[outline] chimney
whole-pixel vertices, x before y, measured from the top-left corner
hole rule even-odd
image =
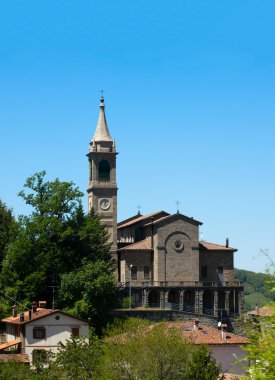
[[[200,322],[197,318],[194,322],[194,331],[197,333],[199,329],[199,322]]]
[[[221,327],[221,338],[224,340],[226,340],[226,334],[227,324],[222,324]]]
[[[37,304],[34,300],[32,303],[32,311],[34,314],[37,310]]]
[[[38,302],[39,308],[46,308],[47,302],[45,301],[40,301]]]
[[[226,248],[230,247],[229,246],[229,238],[226,238]]]
[[[18,308],[16,304],[12,307],[12,315],[14,319],[15,317],[16,319],[17,315]]]
[[[29,320],[31,320],[32,316],[32,312],[33,311],[29,310]]]
[[[24,322],[24,312],[20,312],[19,316],[20,314],[20,322]]]

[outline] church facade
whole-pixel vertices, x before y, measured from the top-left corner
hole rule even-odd
[[[243,284],[234,280],[234,253],[237,249],[230,247],[228,238],[224,246],[199,240],[199,228],[203,223],[180,213],[170,214],[164,211],[159,211],[146,215],[137,214],[117,224],[116,148],[114,140],[111,136],[106,121],[104,100],[102,96],[100,103],[100,109],[98,121],[94,136],[91,141],[88,155],[89,163],[88,209],[94,208],[108,229],[112,256],[115,262],[115,274],[117,282],[117,287],[122,293],[131,297],[132,307],[170,309],[202,315],[210,315],[216,317],[221,314],[225,316],[239,315],[243,308]]]

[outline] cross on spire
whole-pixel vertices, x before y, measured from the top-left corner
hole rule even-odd
[[[102,99],[104,96],[104,90],[102,88],[100,92],[101,94]]]
[[[139,204],[137,207],[138,211],[138,215],[140,215],[141,206]]]
[[[180,202],[178,200],[174,203],[176,203],[177,209],[177,213],[179,213],[179,208]]]

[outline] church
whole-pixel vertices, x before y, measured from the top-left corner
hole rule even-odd
[[[118,288],[132,299],[131,308],[151,308],[168,309],[216,317],[221,314],[228,317],[238,315],[243,311],[243,283],[234,280],[234,254],[238,249],[230,247],[227,239],[224,246],[199,240],[199,228],[203,223],[180,213],[171,214],[162,210],[146,215],[137,214],[117,223],[117,199],[116,158],[117,154],[115,142],[110,133],[106,120],[104,98],[101,97],[98,121],[94,135],[90,143],[88,157],[89,165],[88,196],[88,210],[94,209],[108,230],[111,247],[111,253],[115,263],[115,275]]]

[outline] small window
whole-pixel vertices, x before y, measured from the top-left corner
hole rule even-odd
[[[36,339],[45,339],[46,337],[46,329],[43,327],[34,327],[33,330],[33,338]]]
[[[102,181],[109,181],[110,179],[110,163],[106,160],[102,160],[99,164],[99,180]]]
[[[36,367],[40,367],[48,363],[48,354],[46,350],[42,349],[36,349],[32,351],[32,364]]]
[[[148,266],[144,266],[144,279],[148,280],[149,278],[150,280],[150,267]]]
[[[207,266],[202,266],[201,268],[201,272],[202,278],[207,278]]]
[[[217,269],[217,273],[219,274],[223,274],[223,266],[218,266]]]
[[[132,266],[131,269],[131,278],[132,280],[136,280],[137,278],[137,266]]]
[[[72,330],[72,336],[78,337],[80,335],[79,332],[79,327],[73,327]]]

